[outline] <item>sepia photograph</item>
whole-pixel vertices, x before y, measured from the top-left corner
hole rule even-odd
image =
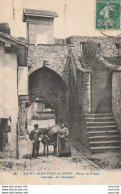
[[[0,175],[0,184],[93,184],[121,184],[121,89],[121,26],[120,15],[121,13],[120,0],[57,0],[0,0]]]

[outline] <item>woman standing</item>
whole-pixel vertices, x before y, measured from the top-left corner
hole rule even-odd
[[[59,157],[70,157],[71,155],[71,149],[69,143],[69,129],[66,127],[65,127],[64,123],[61,124],[61,128],[62,129],[58,130],[58,149]]]

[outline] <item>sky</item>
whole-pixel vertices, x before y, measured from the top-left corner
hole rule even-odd
[[[8,22],[11,28],[11,35],[17,37],[26,37],[26,23],[23,22],[22,19],[23,10],[24,8],[48,10],[56,11],[58,15],[54,22],[54,36],[58,38],[63,38],[68,37],[73,35],[86,36],[100,36],[102,35],[99,30],[98,31],[95,27],[96,13],[96,0],[13,0],[13,2],[15,10],[15,15],[16,23],[13,19],[13,15],[12,0],[0,0],[0,23],[3,22]],[[66,11],[66,15],[65,26],[64,23],[64,10],[65,4],[67,5]],[[64,29],[65,31],[65,36],[64,33]],[[119,33],[121,32],[117,32],[115,33]]]

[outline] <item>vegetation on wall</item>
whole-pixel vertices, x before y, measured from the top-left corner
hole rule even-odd
[[[85,43],[83,49],[83,53],[85,57],[92,58],[97,57],[95,58],[102,56],[102,50],[99,44],[96,43],[92,41],[88,41],[86,42]]]

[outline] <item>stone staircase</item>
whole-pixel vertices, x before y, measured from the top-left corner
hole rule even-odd
[[[85,116],[87,127],[87,132],[89,139],[90,144],[90,148],[93,154],[94,153],[110,151],[117,151],[121,149],[121,137],[119,131],[112,113],[102,113],[100,114],[85,114]]]

